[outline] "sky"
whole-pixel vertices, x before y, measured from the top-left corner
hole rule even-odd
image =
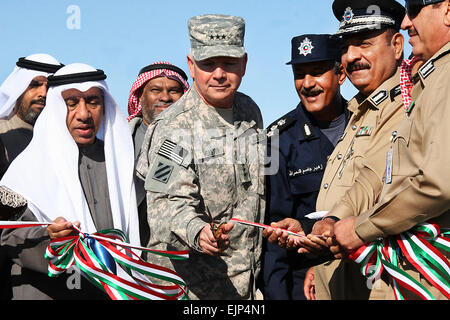
[[[85,63],[105,71],[110,91],[126,115],[129,91],[141,68],[157,61],[167,61],[176,65],[189,74],[186,59],[190,49],[187,21],[195,15],[218,13],[240,16],[246,20],[245,48],[249,58],[246,72],[239,91],[249,95],[259,105],[266,126],[296,107],[299,101],[294,85],[291,67],[285,64],[291,59],[291,38],[304,34],[335,33],[339,24],[333,14],[330,0],[229,0],[225,1],[203,0],[182,1],[178,0],[159,1],[153,0],[31,0],[10,1],[2,0],[0,4],[0,33],[2,40],[2,47],[0,51],[0,83],[12,72],[18,58],[37,53],[48,53],[66,65],[72,63]],[[357,91],[347,79],[341,89],[342,95],[349,100]],[[405,41],[405,52],[410,52],[409,44]]]

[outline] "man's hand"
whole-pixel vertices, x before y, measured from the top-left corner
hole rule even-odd
[[[273,222],[270,227],[263,230],[263,236],[268,239],[269,242],[277,245],[282,248],[296,248],[298,245],[298,237],[294,236],[289,236],[288,232],[281,230],[282,229],[297,233],[304,234],[303,229],[299,221],[291,218],[287,218],[277,222]]]
[[[199,240],[199,244],[202,249],[202,253],[212,256],[216,256],[228,248],[230,244],[230,241],[228,233],[233,229],[234,225],[233,223],[227,223],[220,226],[216,232],[217,240],[214,235],[210,225],[209,224],[204,227],[200,233]]]
[[[47,231],[49,235],[51,240],[55,239],[70,236],[76,235],[79,233],[74,230],[73,225],[74,225],[79,228],[80,226],[80,222],[78,221],[74,222],[73,224],[62,217],[59,217],[54,220],[52,225],[47,226]]]
[[[355,229],[355,225],[357,217],[350,217],[339,221],[335,224],[334,229],[334,233],[336,244],[337,245],[330,248],[332,252],[336,258],[342,258],[347,255],[351,252],[359,248],[364,245],[364,241],[356,234]]]
[[[302,247],[298,251],[298,253],[312,253],[318,255],[326,255],[330,253],[330,245],[332,245],[332,240],[333,232],[335,221],[332,219],[323,218],[325,219],[319,221],[314,224],[311,234],[308,235],[307,238],[301,239]],[[327,237],[326,239],[317,237],[319,235]]]
[[[307,272],[306,272],[304,284],[304,293],[307,300],[316,300],[315,293],[314,273],[314,268],[312,267],[310,268],[309,268]]]

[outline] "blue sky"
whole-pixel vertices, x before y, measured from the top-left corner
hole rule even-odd
[[[49,53],[65,64],[82,62],[104,70],[108,77],[107,81],[112,94],[125,112],[130,88],[141,68],[156,61],[168,61],[182,68],[188,74],[186,58],[190,48],[187,26],[188,19],[195,15],[211,13],[231,14],[243,17],[246,21],[245,47],[249,57],[247,72],[239,90],[252,97],[261,109],[266,126],[295,107],[300,99],[295,92],[291,68],[284,63],[290,60],[291,38],[298,35],[310,33],[334,33],[339,25],[331,10],[331,0],[308,1],[304,0],[229,0],[225,1],[203,0],[180,1],[130,0],[124,1],[108,0],[34,0],[6,1],[0,2],[0,32],[3,47],[0,51],[0,82],[4,81],[12,70],[18,58],[36,53]],[[342,89],[342,93],[348,100],[357,92],[347,80]]]

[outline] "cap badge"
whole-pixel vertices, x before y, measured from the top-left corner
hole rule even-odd
[[[351,8],[349,7],[347,7],[345,12],[344,13],[343,18],[345,23],[351,23],[353,19],[354,15],[354,14]]]
[[[309,38],[305,38],[298,49],[299,49],[300,53],[301,54],[305,56],[309,55],[307,54],[312,54],[312,49],[314,49],[314,48],[311,41],[310,42]]]

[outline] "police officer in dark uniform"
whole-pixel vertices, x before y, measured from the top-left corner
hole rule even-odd
[[[268,130],[270,158],[279,157],[279,169],[276,174],[267,176],[268,199],[266,219],[267,224],[289,218],[299,220],[307,235],[315,221],[304,216],[315,211],[316,201],[327,159],[342,136],[349,118],[345,100],[340,93],[340,86],[346,80],[341,64],[340,39],[330,35],[304,35],[292,38],[292,60],[286,64],[292,65],[296,89],[301,101],[296,108],[269,126]],[[263,279],[263,292],[266,300],[305,300],[303,285],[307,268],[319,262],[317,258],[300,255],[296,252],[283,249],[265,240],[264,246]],[[270,142],[277,133],[279,138],[279,148]]]

